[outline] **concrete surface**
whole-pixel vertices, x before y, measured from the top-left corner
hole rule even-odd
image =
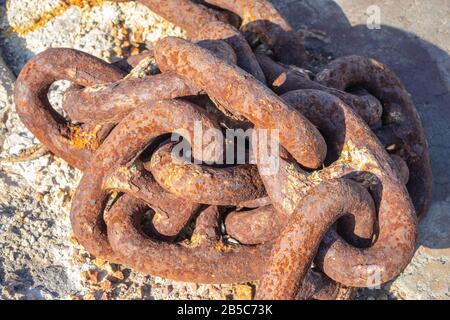
[[[422,119],[429,139],[434,176],[434,192],[432,208],[420,227],[420,237],[416,255],[408,267],[397,279],[377,290],[360,290],[359,299],[450,299],[450,111],[450,0],[274,0],[273,2],[296,28],[305,32],[309,51],[329,59],[349,54],[369,55],[390,66],[400,77],[413,97]],[[166,298],[243,298],[251,295],[252,283],[235,286],[202,286],[172,282],[157,278],[143,276],[93,259],[71,240],[67,213],[70,205],[70,198],[80,174],[69,168],[62,162],[47,156],[27,163],[0,165],[0,258],[0,298],[9,299],[34,298]],[[65,46],[78,48],[109,60],[119,55],[114,48],[119,43],[112,35],[108,21],[126,25],[132,35],[143,32],[142,43],[150,43],[164,34],[182,34],[143,7],[134,4],[118,5],[102,4],[88,9],[72,5],[60,16],[54,17],[32,32],[20,34],[20,26],[54,8],[59,1],[11,0],[7,10],[4,1],[0,0],[0,45],[7,66],[17,73],[30,57],[50,46]],[[11,155],[36,142],[18,120],[9,94],[13,77],[0,61],[0,133],[1,157]],[[381,30],[369,30],[365,24],[368,18],[367,7],[377,5],[381,11]],[[53,88],[52,101],[57,104],[66,85],[62,83]],[[108,281],[112,282],[112,289],[108,289]],[[16,32],[11,31],[11,26],[16,26]]]

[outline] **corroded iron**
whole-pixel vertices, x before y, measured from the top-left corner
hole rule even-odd
[[[155,56],[160,69],[166,72],[171,71],[191,80],[195,84],[204,89],[207,93],[230,111],[247,119],[256,125],[260,125],[266,128],[279,128],[280,143],[285,146],[295,159],[305,166],[311,168],[318,168],[322,163],[326,153],[326,144],[317,129],[296,110],[287,106],[280,98],[260,82],[241,69],[233,65],[225,64],[207,51],[183,39],[167,37],[159,41],[155,49]],[[221,82],[221,86],[216,85]]]
[[[302,39],[268,0],[216,0],[198,1],[139,0],[147,7],[185,30],[189,40],[170,37],[158,41],[150,51],[110,64],[74,49],[49,49],[30,60],[19,75],[15,88],[16,108],[23,122],[50,151],[84,173],[73,199],[71,214],[72,229],[79,242],[93,255],[128,266],[140,272],[176,280],[203,283],[231,283],[261,280],[256,299],[342,299],[352,297],[355,287],[366,287],[390,281],[406,267],[413,255],[417,236],[417,213],[421,218],[428,209],[431,192],[431,174],[427,143],[412,100],[399,80],[386,66],[369,58],[350,56],[332,62],[316,75],[295,66],[307,67],[307,56]],[[198,127],[202,132],[213,131],[223,135],[226,129],[253,129],[244,150],[246,162],[242,164],[234,156],[231,163],[221,163],[230,141],[196,138]],[[255,138],[262,129],[277,130],[276,144],[280,149],[269,165],[277,163],[277,170],[269,173],[258,149],[265,146]],[[52,107],[47,97],[51,84],[58,80],[70,80],[73,84],[63,98],[63,108],[69,115],[65,118]],[[188,143],[189,153],[181,156],[175,152],[180,143],[168,137],[172,134]],[[137,72],[152,65],[152,75]],[[265,54],[253,52],[261,44],[265,45]]]
[[[346,215],[351,215],[360,228],[358,236],[371,239],[375,220],[375,206],[369,193],[360,185],[349,180],[329,180],[322,183],[304,197],[294,213],[287,226],[276,240],[271,253],[266,271],[261,281],[261,285],[256,297],[262,299],[294,299],[298,292],[302,282],[310,268],[323,236],[338,219]]]
[[[420,119],[411,97],[399,79],[388,67],[377,61],[369,58],[357,56],[349,56],[335,60],[316,76],[319,82],[327,86],[342,90],[347,90],[352,87],[357,87],[365,89],[382,103],[383,107],[383,120],[382,127],[375,131],[380,140],[390,151],[405,160],[409,168],[410,175],[407,187],[415,206],[418,217],[422,218],[428,210],[431,200],[432,176],[428,145]]]
[[[158,149],[152,156],[151,161],[145,164],[145,168],[150,171],[159,184],[176,196],[198,203],[216,205],[229,206],[238,206],[243,202],[266,196],[266,192],[263,184],[259,176],[256,166],[252,165],[241,165],[232,167],[220,168],[215,168],[210,166],[187,163],[185,159],[180,159],[173,156],[172,151],[173,145],[165,145]]]

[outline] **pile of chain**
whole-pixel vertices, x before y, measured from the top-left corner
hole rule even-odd
[[[259,299],[340,299],[352,289],[385,283],[398,275],[410,261],[415,249],[418,219],[428,210],[431,192],[431,173],[427,142],[413,102],[400,81],[386,66],[370,58],[351,56],[339,58],[314,75],[304,70],[308,59],[302,39],[267,0],[140,0],[151,10],[184,29],[190,40],[170,37],[158,41],[150,51],[110,64],[82,52],[71,49],[49,49],[30,60],[20,73],[15,86],[15,102],[22,121],[37,138],[56,155],[84,173],[72,202],[71,221],[76,238],[94,256],[125,265],[144,273],[181,281],[204,283],[234,283],[261,280],[255,296]],[[205,148],[224,148],[219,142],[197,143],[189,140],[199,122],[202,130],[232,128],[279,129],[278,169],[275,174],[264,174],[264,162],[256,156],[256,163],[229,166],[207,165],[217,160],[217,154],[203,152]],[[55,111],[47,98],[50,85],[57,80],[69,80],[74,83],[64,96],[64,108],[70,120]],[[200,164],[171,157],[175,144],[167,141],[167,133],[180,132],[192,145],[192,157],[204,161]]]

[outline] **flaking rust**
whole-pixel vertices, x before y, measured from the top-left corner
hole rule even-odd
[[[185,30],[190,40],[168,37],[158,41],[153,49],[111,64],[74,49],[48,49],[29,61],[18,76],[14,94],[17,111],[22,121],[47,149],[84,173],[73,199],[71,217],[73,231],[79,243],[97,258],[126,265],[137,271],[174,280],[203,283],[241,283],[261,280],[256,292],[257,299],[351,299],[356,287],[367,287],[390,281],[406,267],[414,252],[417,234],[417,214],[421,219],[427,211],[431,195],[431,171],[427,144],[420,121],[412,101],[401,82],[387,67],[372,59],[355,56],[344,57],[332,62],[316,75],[292,65],[307,67],[307,56],[302,39],[268,0],[209,0],[200,2],[187,0],[139,0],[147,7]],[[226,129],[278,129],[280,152],[274,160],[279,165],[275,173],[268,174],[258,152],[253,155],[256,162],[222,164],[223,153],[203,153],[205,149],[224,150],[229,141],[194,141],[198,124],[204,132],[211,130],[221,133]],[[58,80],[69,80],[74,83],[64,96],[63,107],[69,116],[65,118],[52,107],[46,95],[51,84]],[[176,157],[173,152],[177,143],[167,139],[174,132],[183,136],[193,150],[188,157]],[[269,49],[264,55],[253,51],[262,43]],[[246,147],[244,153],[255,151]]]

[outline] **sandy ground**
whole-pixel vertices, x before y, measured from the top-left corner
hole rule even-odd
[[[430,143],[435,178],[433,205],[427,217],[421,224],[419,244],[413,261],[397,279],[377,290],[360,290],[360,299],[450,299],[450,172],[450,109],[450,1],[444,0],[411,1],[321,0],[279,0],[274,2],[296,28],[305,32],[309,51],[323,55],[327,59],[349,54],[369,55],[389,65],[401,77],[414,99],[423,120]],[[0,160],[0,299],[241,299],[250,298],[254,288],[254,284],[224,285],[200,285],[175,282],[135,273],[127,269],[93,258],[78,245],[71,234],[68,216],[71,198],[81,174],[49,154],[32,161],[13,163]],[[118,59],[121,55],[142,50],[164,35],[184,36],[181,30],[166,22],[138,3],[114,4],[102,1],[7,0],[0,0],[0,84],[0,158],[7,158],[38,142],[21,124],[14,110],[11,93],[15,77],[29,58],[49,47],[70,47],[80,49],[109,61]],[[366,10],[373,3],[381,8],[381,30],[368,30],[365,24],[368,17]],[[67,83],[58,81],[51,90],[51,102],[58,106]]]

